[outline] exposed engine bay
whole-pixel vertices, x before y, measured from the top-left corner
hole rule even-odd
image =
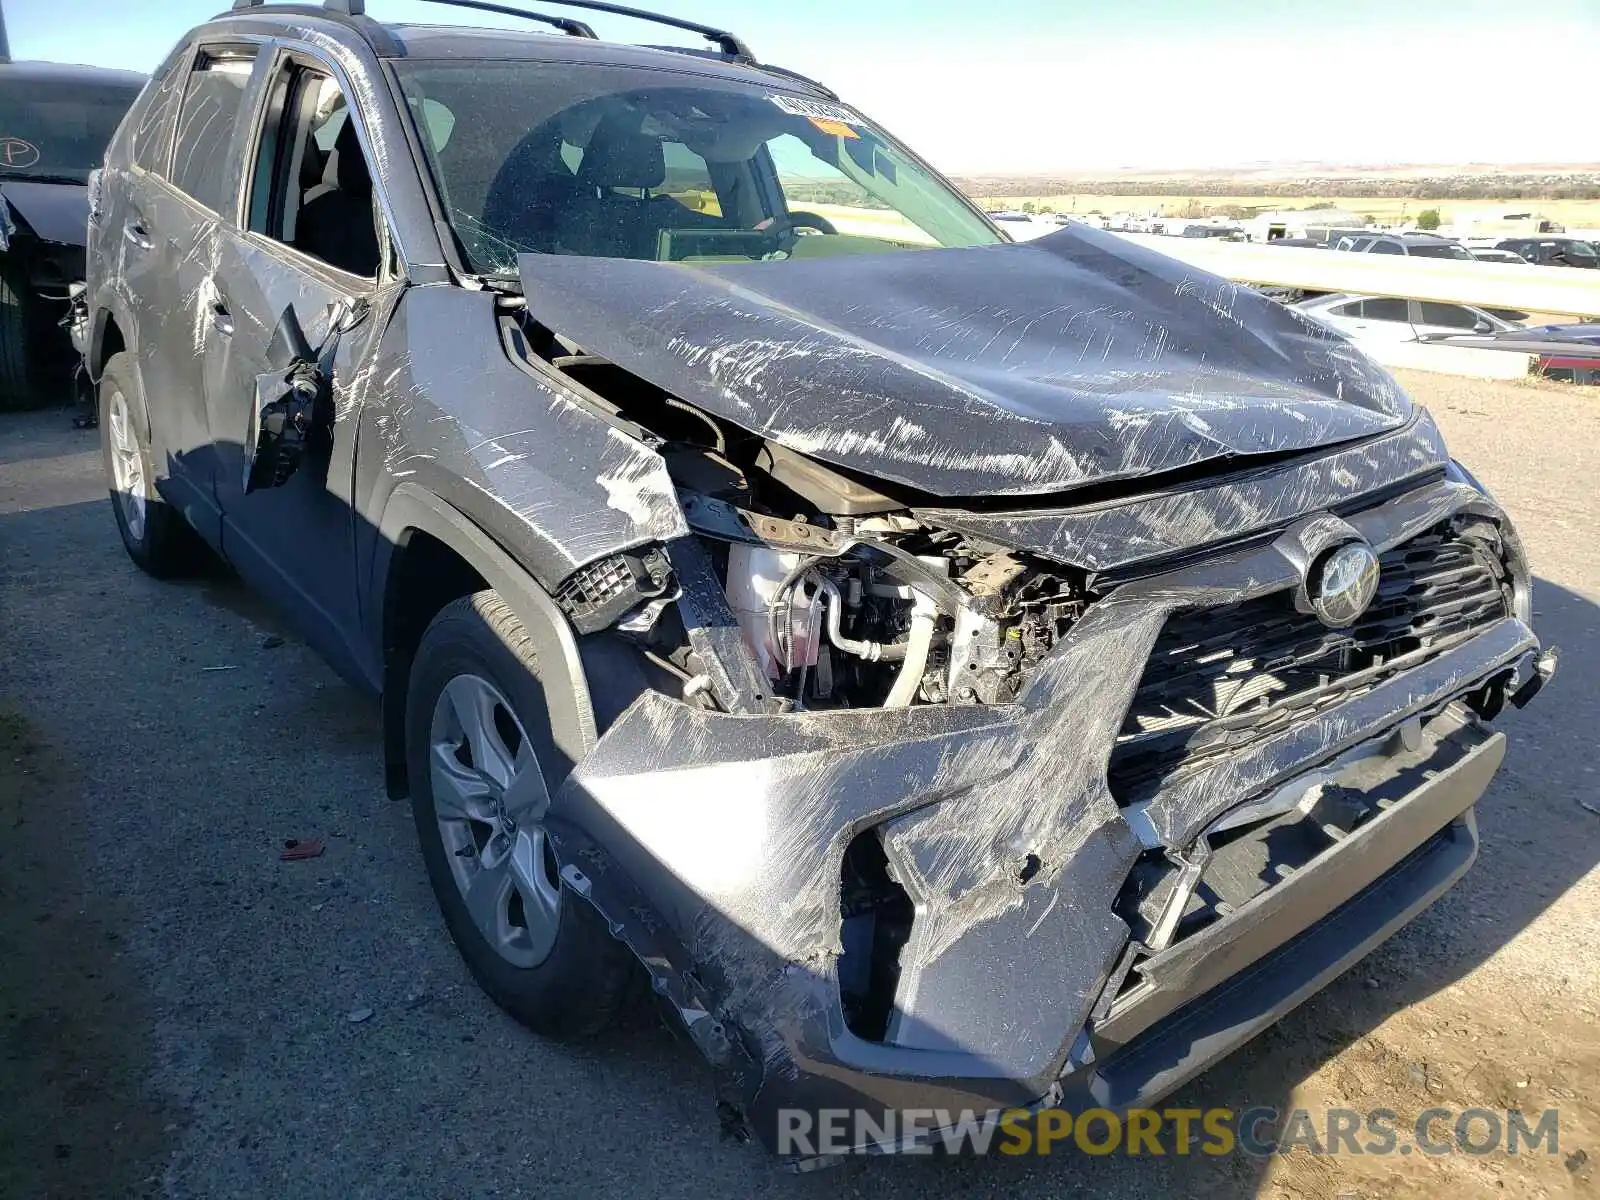
[[[1001,552],[988,551],[954,535],[909,522],[870,518],[856,525],[857,545],[833,557],[732,544],[727,554],[727,591],[750,648],[780,693],[804,708],[873,705],[895,708],[917,703],[1004,703],[1014,699],[1029,673],[1081,611],[1082,597],[1066,579]]]
[[[712,565],[748,651],[779,708],[800,710],[947,704],[1004,704],[1016,698],[1031,672],[1084,611],[1089,599],[1083,573],[926,523],[912,514],[906,499],[709,415],[598,357],[577,352],[543,333],[541,357],[622,420],[666,461],[691,528],[707,543]],[[673,598],[664,563],[645,555],[625,569],[610,561],[582,571],[560,595],[584,633],[610,623],[642,646],[655,666],[679,676],[685,700],[713,704],[695,650],[669,613]]]

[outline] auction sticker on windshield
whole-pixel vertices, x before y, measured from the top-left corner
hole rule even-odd
[[[853,138],[859,137],[852,126],[867,124],[864,119],[843,106],[786,95],[770,95],[769,99],[783,111],[791,115],[807,118],[819,129],[826,133]]]

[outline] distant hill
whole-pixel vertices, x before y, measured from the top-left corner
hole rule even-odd
[[[1361,167],[1307,163],[1250,165],[1225,169],[1188,171],[1058,172],[1035,174],[972,173],[955,175],[955,182],[969,194],[992,197],[1085,194],[1105,196],[1248,196],[1453,199],[1600,199],[1600,164],[1516,165],[1479,164]]]

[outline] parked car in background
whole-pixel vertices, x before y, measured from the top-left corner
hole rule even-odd
[[[1347,236],[1364,236],[1372,232],[1364,227],[1316,226],[1307,226],[1304,236],[1326,247],[1331,247],[1341,238]]]
[[[1482,309],[1463,304],[1334,293],[1295,304],[1298,310],[1353,337],[1394,341],[1420,341],[1453,334],[1487,334],[1511,331],[1520,327]]]
[[[1334,248],[1357,252],[1453,259],[1472,261],[1472,256],[1465,246],[1454,240],[1427,233],[1400,232],[1379,234],[1368,237],[1359,235],[1340,238]]]
[[[1061,223],[1057,214],[1036,214],[1013,210],[986,213],[990,220],[1003,229],[1015,241],[1028,241],[1058,230]]]
[[[69,311],[71,288],[84,279],[85,243],[89,209],[87,183],[90,172],[101,164],[108,143],[147,78],[137,73],[55,63],[0,61],[0,274],[0,407],[38,399],[49,385],[66,386],[75,358],[70,339],[60,324]]]
[[[1582,239],[1556,236],[1541,236],[1537,237],[1507,239],[1496,243],[1496,249],[1516,253],[1528,262],[1545,266],[1561,266],[1592,269],[1600,268],[1600,252],[1593,243]]]
[[[1591,385],[1600,384],[1600,323],[1531,326],[1486,334],[1450,335],[1434,339],[1451,345],[1511,351],[1536,355],[1533,372],[1556,380]]]
[[[1471,257],[1479,261],[1513,265],[1528,265],[1528,260],[1515,252],[1495,247],[1468,247]]]

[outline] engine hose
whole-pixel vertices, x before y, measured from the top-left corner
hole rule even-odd
[[[913,611],[911,628],[904,661],[884,704],[885,708],[909,707],[923,678],[935,630],[936,612],[930,605],[919,602]]]
[[[786,674],[792,667],[790,645],[791,629],[785,629],[780,637],[776,618],[780,606],[788,612],[789,598],[788,594],[801,578],[819,558],[815,555],[803,556],[801,561],[787,573],[773,593],[767,611],[768,638],[778,656],[782,670]]]
[[[843,652],[868,661],[895,661],[905,657],[909,643],[883,643],[846,638],[841,631],[843,604],[840,592],[836,584],[825,576],[818,574],[811,578],[829,601],[827,623],[829,641]]]

